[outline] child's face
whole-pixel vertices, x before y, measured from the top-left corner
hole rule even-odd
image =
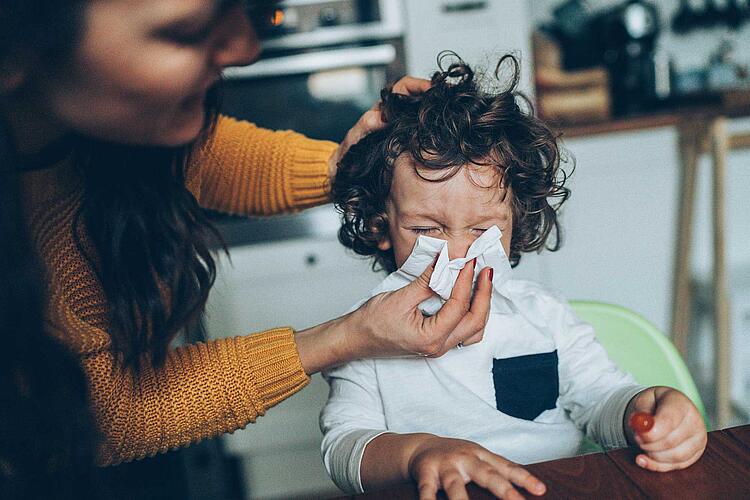
[[[453,259],[465,256],[470,245],[489,227],[496,225],[502,230],[501,243],[508,256],[512,233],[512,222],[511,193],[505,196],[506,190],[499,185],[498,171],[494,168],[468,164],[451,178],[441,182],[431,182],[423,179],[414,171],[413,160],[409,155],[402,155],[395,162],[391,189],[386,208],[389,224],[389,232],[378,245],[381,250],[393,249],[397,266],[401,266],[410,254],[420,234],[448,241],[449,257]],[[426,179],[440,178],[445,175],[445,171],[433,171],[423,168],[419,171]]]

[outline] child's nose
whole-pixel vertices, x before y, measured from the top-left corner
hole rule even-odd
[[[475,238],[460,237],[462,238],[452,238],[448,240],[448,244],[449,258],[452,260],[457,258],[461,258],[466,257],[469,248],[473,242]]]

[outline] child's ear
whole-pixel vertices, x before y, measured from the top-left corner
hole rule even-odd
[[[392,248],[392,244],[390,238],[387,233],[379,240],[378,245],[377,245],[379,250],[384,251],[386,251]]]

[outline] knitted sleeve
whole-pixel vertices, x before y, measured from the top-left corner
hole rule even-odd
[[[329,184],[328,161],[337,146],[334,142],[313,140],[292,131],[272,131],[258,127],[248,122],[221,116],[211,136],[195,155],[188,173],[187,185],[203,207],[221,212],[240,215],[266,215],[299,210],[329,201]]]
[[[82,352],[82,365],[89,381],[91,402],[95,419],[98,423],[101,441],[97,462],[101,465],[113,465],[150,456],[242,428],[264,414],[266,410],[304,387],[310,381],[300,364],[292,329],[281,328],[246,336],[216,340],[182,347],[170,351],[163,366],[155,368],[148,362],[141,363],[141,370],[136,373],[118,363],[110,351],[109,336],[103,331],[74,320],[66,326],[68,332],[52,331],[58,338],[63,337],[77,351]],[[87,330],[71,336],[70,328]]]

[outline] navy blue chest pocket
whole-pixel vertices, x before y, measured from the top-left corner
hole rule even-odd
[[[509,358],[493,360],[493,376],[497,410],[519,419],[533,420],[546,410],[555,408],[559,392],[558,357],[556,350],[551,352],[527,355]]]

